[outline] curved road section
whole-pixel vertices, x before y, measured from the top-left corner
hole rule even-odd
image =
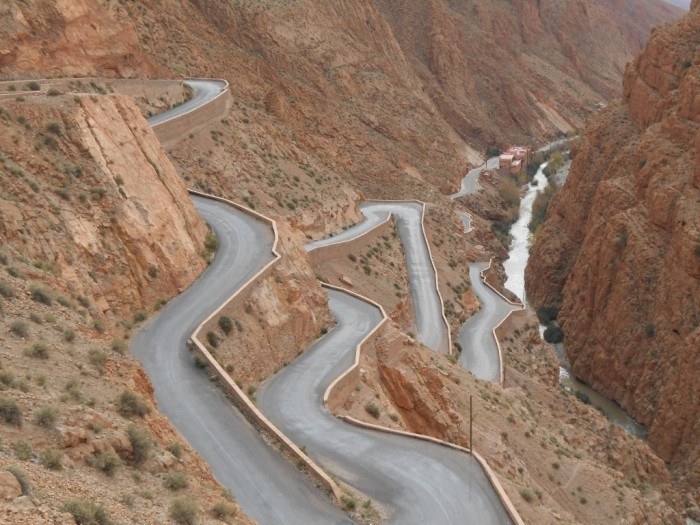
[[[196,110],[225,91],[227,85],[225,81],[219,80],[192,80],[183,81],[193,89],[193,97],[189,100],[169,110],[149,118],[147,122],[152,126],[160,125],[164,123]]]
[[[454,200],[455,199],[467,195],[475,193],[478,191],[478,177],[484,169],[492,169],[498,167],[499,157],[492,157],[487,160],[487,162],[480,166],[469,171],[462,181],[460,191],[454,194],[450,195],[450,199]]]
[[[468,319],[459,331],[458,340],[463,350],[458,361],[479,379],[495,382],[500,381],[500,357],[493,331],[511,311],[520,309],[519,305],[511,305],[484,283],[480,273],[488,267],[489,262],[469,263],[469,272],[472,289],[482,304],[482,308]]]
[[[275,450],[266,444],[216,385],[195,366],[186,349],[186,341],[202,320],[272,259],[273,234],[267,226],[224,203],[200,197],[192,197],[199,211],[217,234],[220,245],[215,258],[201,278],[164,308],[158,317],[146,324],[132,339],[132,351],[141,360],[153,384],[160,409],[208,463],[217,479],[234,493],[248,516],[263,524],[324,524],[349,523],[349,519],[315,488]],[[330,383],[353,363],[356,346],[382,319],[378,308],[341,292],[330,291],[330,307],[339,324],[300,358],[277,374],[259,390],[260,403],[266,414],[296,443],[308,447],[311,455],[330,472],[392,509],[391,522],[404,524],[511,523],[508,515],[477,461],[471,456],[434,443],[372,431],[346,424],[329,414],[323,406],[323,394]],[[419,280],[431,281],[435,291],[435,277],[421,225],[422,207],[417,204],[367,203],[367,213],[385,221],[388,211],[395,214],[410,267]],[[428,301],[420,323],[442,324],[440,301],[431,302],[430,293],[418,286],[416,305]],[[439,332],[425,326],[424,338],[437,347],[443,344]],[[196,108],[175,108],[181,114]]]
[[[186,349],[186,342],[199,324],[272,259],[273,234],[268,226],[224,203],[200,197],[192,197],[197,209],[219,238],[219,249],[214,259],[202,276],[188,289],[170,302],[157,317],[144,326],[132,339],[131,350],[141,361],[153,385],[158,407],[210,466],[217,480],[234,494],[245,512],[261,525],[292,524],[346,524],[352,522],[330,500],[314,487],[280,454],[264,442],[261,437],[218,387],[200,370],[196,368]],[[226,84],[218,81],[187,81],[195,90],[195,96],[190,101],[150,120],[164,122],[196,109],[221,93]]]
[[[416,202],[406,201],[380,201],[376,202],[362,202],[360,209],[366,220],[332,237],[313,242],[306,245],[307,252],[321,247],[357,238],[387,219],[389,214],[393,215],[404,250],[404,256],[406,261],[413,309],[415,318],[418,341],[430,348],[445,353],[449,353],[449,340],[448,329],[442,315],[442,302],[438,291],[435,272],[422,226],[423,212],[423,205]]]
[[[258,403],[263,412],[297,444],[305,446],[316,461],[335,476],[391,509],[389,523],[422,525],[429,524],[510,524],[511,520],[476,459],[465,453],[431,442],[369,430],[345,423],[328,413],[323,404],[323,395],[330,383],[353,364],[356,346],[383,318],[378,308],[350,295],[334,290],[328,290],[330,308],[337,322],[337,326],[294,362],[275,375],[258,390]]]
[[[226,204],[200,197],[193,197],[197,209],[218,235],[220,246],[212,263],[198,281],[167,305],[162,312],[135,335],[132,342],[132,351],[141,361],[153,384],[159,408],[210,466],[218,481],[234,494],[246,513],[260,524],[325,524],[350,523],[347,517],[316,489],[280,454],[267,444],[208,376],[196,367],[186,348],[186,342],[202,320],[272,259],[273,234],[267,226]]]

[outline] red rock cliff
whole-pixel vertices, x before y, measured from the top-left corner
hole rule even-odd
[[[700,4],[695,0],[691,11],[684,19],[654,29],[646,50],[625,71],[623,99],[607,108],[586,130],[577,151],[569,179],[550,207],[548,218],[537,237],[526,273],[528,296],[535,305],[561,305],[559,321],[564,331],[567,353],[578,376],[618,402],[650,429],[649,442],[677,473],[694,483],[700,473],[700,388],[697,381],[700,368],[700,232],[698,228],[700,193],[700,159],[696,154],[700,139]]]

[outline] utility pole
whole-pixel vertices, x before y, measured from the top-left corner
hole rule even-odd
[[[473,397],[470,393],[470,401],[469,405],[470,411],[469,434],[469,442],[470,454],[472,454],[473,450],[473,439],[472,435],[473,417]]]

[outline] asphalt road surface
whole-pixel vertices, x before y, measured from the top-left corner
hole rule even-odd
[[[193,196],[197,209],[217,233],[220,244],[216,257],[200,279],[170,303],[133,337],[131,350],[141,360],[154,388],[158,407],[210,466],[217,480],[234,495],[246,514],[262,525],[293,524],[336,524],[352,522],[331,501],[302,476],[279,452],[268,445],[204,372],[196,367],[186,347],[186,342],[200,322],[204,319],[271,259],[272,233],[268,226],[223,203]]]
[[[199,211],[218,235],[220,245],[216,257],[200,279],[170,303],[132,338],[132,352],[141,360],[153,384],[159,408],[206,461],[221,484],[232,491],[245,512],[260,524],[347,524],[351,521],[274,449],[266,444],[216,385],[193,363],[185,344],[199,323],[272,259],[273,236],[268,226],[225,204],[205,198],[192,197]],[[375,307],[341,292],[329,292],[331,308],[339,324],[310,350],[272,378],[258,392],[261,408],[276,424],[328,470],[393,510],[390,522],[405,524],[498,524],[511,523],[501,503],[477,461],[465,454],[433,443],[357,428],[334,418],[323,407],[322,396],[328,384],[351,365],[357,343],[382,319]],[[419,332],[424,343],[439,350],[447,345],[435,278],[420,224],[421,205],[408,203],[365,203],[362,208],[369,221],[382,222],[390,211],[394,214],[406,253]],[[188,81],[195,89],[193,100],[148,121],[153,125],[195,109],[224,89],[218,81]]]
[[[382,319],[378,308],[345,293],[329,290],[329,304],[337,323],[336,327],[296,360],[268,380],[257,391],[258,404],[262,411],[297,444],[305,447],[308,453],[325,469],[337,478],[355,487],[392,511],[389,523],[407,525],[448,524],[503,525],[511,522],[498,497],[477,461],[468,454],[433,443],[356,427],[332,416],[323,406],[323,396],[327,386],[353,363],[356,346]]]
[[[422,227],[422,205],[415,202],[363,202],[360,206],[360,210],[367,219],[336,235],[307,245],[308,250],[356,238],[386,220],[389,213],[393,214],[396,225],[404,250],[409,280],[409,286],[414,314],[418,341],[430,348],[444,353],[448,352],[448,330],[442,316],[442,303],[439,297],[434,269],[431,262],[427,244]]]
[[[194,92],[192,99],[167,111],[151,117],[147,119],[148,123],[152,126],[158,125],[195,110],[210,100],[214,98],[226,88],[225,82],[218,80],[188,80],[183,82],[193,88]]]
[[[489,266],[487,262],[469,263],[469,271],[472,289],[482,304],[482,308],[468,319],[462,327],[457,338],[463,350],[458,361],[480,379],[495,382],[500,381],[500,360],[497,346],[492,331],[506,316],[509,312],[519,308],[508,303],[483,282],[480,272]]]
[[[478,183],[478,177],[485,168],[492,169],[498,167],[498,163],[499,157],[493,157],[488,159],[486,163],[469,171],[467,175],[463,178],[460,191],[450,196],[453,200],[460,197],[478,192],[479,188]]]

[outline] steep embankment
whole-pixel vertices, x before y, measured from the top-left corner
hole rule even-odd
[[[122,97],[85,96],[57,96],[4,101],[1,112],[7,131],[0,139],[4,164],[3,170],[2,233],[6,247],[33,261],[41,261],[55,273],[63,276],[74,295],[93,298],[95,317],[113,319],[116,314],[131,315],[137,310],[150,307],[160,298],[172,295],[188,285],[203,269],[204,263],[199,254],[205,233],[205,225],[188,199],[186,188],[138,110],[130,100]]]
[[[550,207],[547,220],[538,234],[526,273],[529,299],[535,304],[560,306],[559,321],[565,333],[567,352],[577,376],[617,401],[650,429],[649,441],[658,453],[693,484],[700,473],[700,388],[696,377],[700,368],[700,332],[698,328],[700,288],[700,231],[697,224],[700,198],[700,167],[696,150],[700,142],[700,6],[696,0],[689,16],[655,30],[647,47],[625,74],[623,99],[604,111],[587,129],[578,148],[568,181]]]
[[[47,97],[13,97],[0,100],[0,209],[0,343],[3,363],[0,378],[3,447],[0,451],[0,478],[2,482],[1,523],[72,523],[69,512],[83,520],[108,512],[116,522],[166,523],[176,491],[185,499],[179,504],[209,512],[214,505],[230,518],[237,512],[237,505],[221,500],[219,487],[208,467],[155,408],[152,387],[140,364],[126,351],[132,324],[142,321],[150,310],[160,308],[168,298],[187,287],[206,266],[201,253],[207,228],[192,204],[184,185],[136,105],[128,98],[117,96],[63,95]],[[18,478],[4,471],[13,468]]]

